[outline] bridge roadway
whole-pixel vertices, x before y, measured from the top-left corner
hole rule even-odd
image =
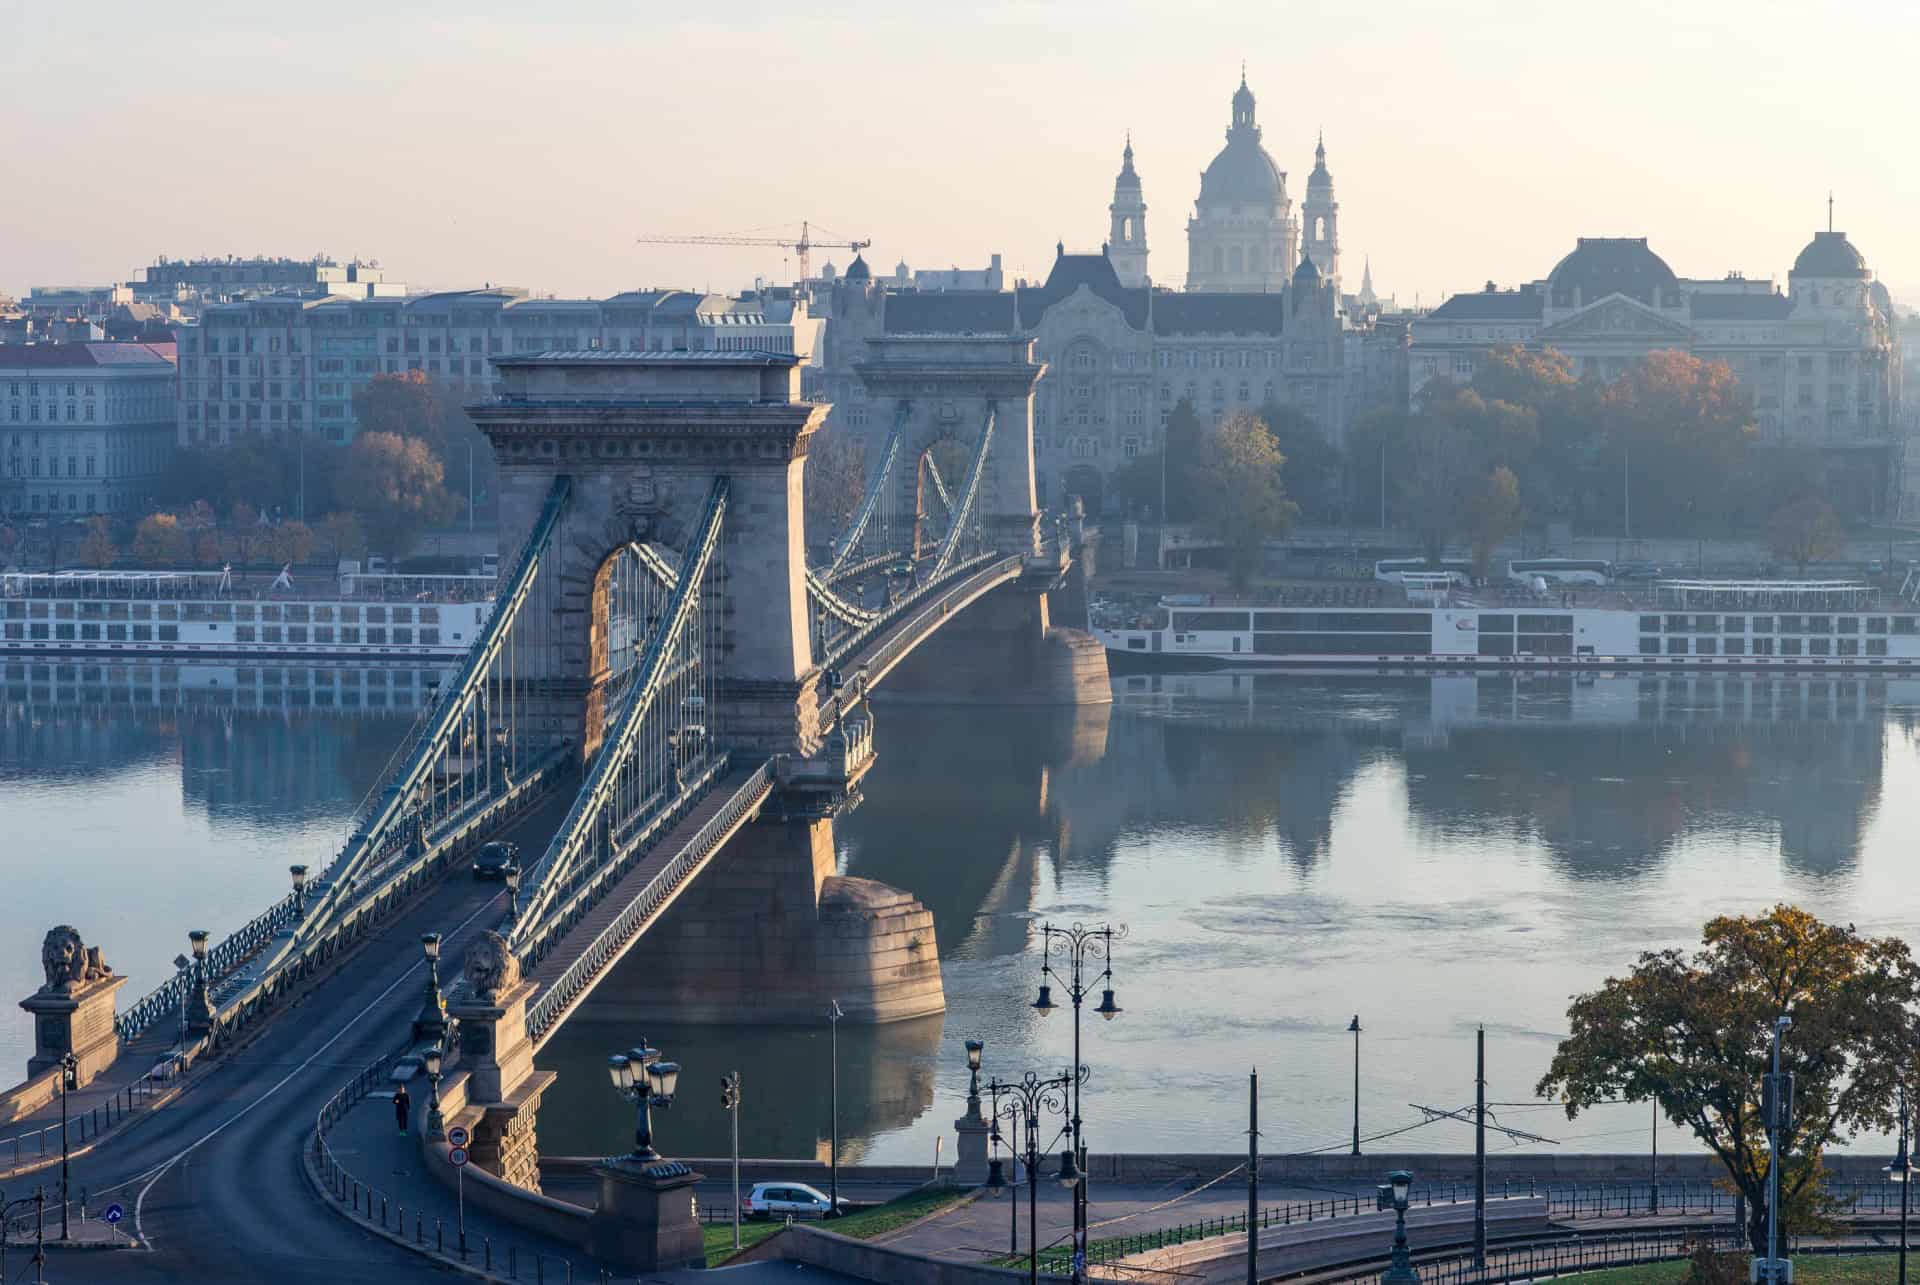
[[[474,934],[494,925],[506,907],[500,884],[479,884],[457,869],[413,906],[397,916],[295,1005],[272,1019],[248,1044],[213,1061],[180,1098],[72,1165],[73,1190],[88,1189],[90,1210],[116,1200],[129,1211],[126,1225],[151,1248],[108,1254],[50,1254],[49,1279],[158,1282],[272,1281],[279,1285],[332,1285],[351,1280],[446,1282],[448,1275],[421,1257],[353,1227],[317,1199],[303,1176],[301,1155],[319,1104],[361,1068],[403,1042],[421,1002],[425,978],[419,943],[421,933],[444,933],[444,967],[456,968]],[[571,799],[561,795],[534,810],[504,836],[537,851],[563,819]],[[33,1179],[58,1185],[57,1167]]]

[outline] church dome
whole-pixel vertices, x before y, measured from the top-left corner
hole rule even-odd
[[[1548,281],[1555,306],[1571,306],[1576,288],[1582,303],[1592,303],[1612,293],[1624,294],[1656,307],[1677,292],[1677,278],[1669,266],[1648,247],[1646,238],[1594,238],[1578,238],[1575,251],[1564,257],[1549,274]]]
[[[855,259],[850,263],[845,272],[844,279],[850,281],[866,281],[871,279],[871,269],[857,252]]]
[[[1303,254],[1293,274],[1293,281],[1296,286],[1308,286],[1317,287],[1321,279],[1319,271],[1311,256]]]
[[[1241,83],[1232,100],[1233,115],[1225,146],[1203,173],[1199,203],[1204,204],[1277,204],[1284,199],[1284,179],[1276,164],[1260,143],[1260,131],[1255,122],[1255,100],[1243,76]]]
[[[1863,279],[1870,275],[1864,258],[1848,240],[1843,232],[1816,232],[1814,239],[1800,252],[1789,275],[1799,277]]]

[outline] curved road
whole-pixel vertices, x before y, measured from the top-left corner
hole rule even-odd
[[[426,982],[418,937],[434,930],[443,934],[443,985],[451,980],[473,935],[495,925],[506,907],[498,885],[477,885],[458,869],[370,940],[295,1005],[277,1014],[249,1046],[209,1063],[180,1098],[72,1165],[72,1187],[88,1189],[90,1210],[116,1200],[128,1210],[126,1223],[150,1248],[101,1253],[49,1251],[48,1281],[273,1282],[277,1285],[337,1285],[344,1281],[446,1281],[453,1274],[352,1224],[322,1203],[305,1180],[301,1156],[320,1104],[359,1070],[406,1040]],[[525,844],[548,836],[571,800],[563,797],[534,812],[509,833]],[[57,1166],[11,1185],[58,1181]],[[16,1248],[7,1255],[10,1276],[23,1257]]]

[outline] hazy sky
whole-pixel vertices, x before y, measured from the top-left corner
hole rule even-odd
[[[1370,254],[1378,287],[1405,300],[1543,276],[1579,235],[1644,235],[1681,275],[1784,275],[1836,192],[1837,222],[1896,293],[1920,297],[1920,187],[1912,77],[1920,67],[1920,6],[1905,0],[1663,0],[1419,0],[1136,3],[1132,0],[667,4],[581,0],[457,4],[436,0],[0,1],[0,290],[125,279],[156,257],[262,253],[378,257],[398,280],[445,289],[494,282],[592,296],[648,284],[729,287],[783,274],[782,252],[635,245],[636,234],[772,230],[801,221],[873,242],[874,263],[975,267],[997,250],[1012,268],[1044,276],[1056,240],[1091,249],[1102,240],[1124,132],[1131,127],[1147,200],[1152,275],[1179,285],[1197,176],[1220,146],[1243,58],[1268,146],[1301,200],[1317,127],[1325,127],[1350,281]]]

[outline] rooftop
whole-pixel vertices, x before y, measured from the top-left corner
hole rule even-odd
[[[749,368],[794,367],[801,359],[793,354],[756,351],[621,351],[605,349],[585,350],[559,350],[540,353],[496,356],[491,360],[498,367],[592,365],[666,368],[727,366]]]
[[[174,344],[82,342],[78,343],[40,343],[0,345],[0,369],[107,368],[152,367],[155,371],[172,370],[175,364],[175,348]]]

